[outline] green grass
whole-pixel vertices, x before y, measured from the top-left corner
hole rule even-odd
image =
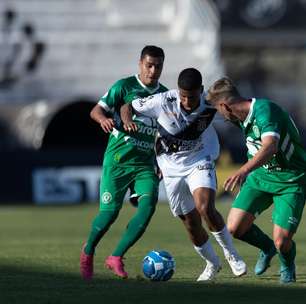
[[[101,242],[96,252],[95,263],[95,279],[89,283],[83,282],[79,276],[79,255],[81,244],[87,237],[91,222],[97,211],[97,205],[87,205],[60,207],[0,207],[0,304],[27,303],[51,304],[82,303],[243,303],[255,303],[298,303],[304,301],[306,294],[306,220],[302,221],[295,239],[297,243],[297,283],[290,286],[283,286],[278,283],[278,258],[274,258],[271,268],[260,278],[253,276],[253,269],[257,256],[257,250],[236,240],[236,247],[249,265],[249,274],[241,278],[233,278],[228,265],[223,259],[223,268],[214,283],[198,283],[194,281],[203,269],[203,263],[192,247],[180,221],[172,217],[166,204],[160,204],[148,229],[143,237],[126,255],[126,269],[131,277],[127,280],[117,279],[103,267],[104,258],[111,253],[128,221],[135,209],[128,205],[124,207],[117,221]],[[158,248],[171,252],[176,261],[176,271],[171,281],[153,283],[144,279],[141,272],[141,260],[149,250]],[[269,210],[256,221],[267,233],[271,234],[272,225]],[[226,203],[220,203],[216,206],[225,216],[228,212],[230,205]],[[213,245],[221,256],[221,252],[213,239]]]

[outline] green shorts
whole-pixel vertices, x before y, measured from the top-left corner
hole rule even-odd
[[[262,181],[251,175],[249,175],[233,203],[232,207],[235,208],[241,209],[252,214],[256,217],[273,204],[275,205],[272,214],[272,222],[282,228],[294,233],[296,231],[301,219],[305,202],[305,185],[301,184],[300,186],[296,184],[290,188],[287,184],[286,191],[273,192],[273,184],[269,186],[266,182]]]
[[[152,204],[156,205],[158,198],[159,180],[153,169],[149,167],[130,167],[108,166],[104,166],[103,168],[100,186],[100,210],[119,210],[122,206],[125,195],[128,189],[130,189],[139,196],[141,196],[145,194],[150,195]]]

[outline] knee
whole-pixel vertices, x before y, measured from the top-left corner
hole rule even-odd
[[[240,222],[235,220],[232,220],[228,219],[227,226],[227,228],[230,233],[233,237],[237,239],[241,239],[245,234],[248,231],[249,227],[244,225]]]
[[[214,216],[216,212],[216,211],[213,205],[212,205],[207,202],[207,203],[200,205],[197,209],[201,216],[205,219],[212,219]]]
[[[276,237],[274,240],[275,247],[276,247],[278,251],[283,252],[288,252],[290,250],[292,243],[291,239],[287,238],[288,237],[284,237],[280,236],[282,237]]]
[[[238,239],[242,236],[242,232],[241,229],[238,229],[240,228],[236,226],[238,225],[230,224],[228,222],[227,227],[227,228],[229,232],[234,238]]]
[[[138,206],[139,210],[141,210],[149,216],[150,216],[154,213],[156,208],[157,198],[155,195],[148,194],[144,194],[138,198]]]

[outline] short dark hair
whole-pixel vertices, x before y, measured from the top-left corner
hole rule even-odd
[[[141,60],[146,56],[156,57],[160,57],[164,59],[165,57],[165,55],[163,49],[159,47],[152,45],[147,45],[142,49],[140,58]]]
[[[197,69],[193,68],[186,68],[180,72],[178,79],[178,86],[180,89],[187,90],[192,90],[201,88],[202,84],[202,76],[200,72]]]

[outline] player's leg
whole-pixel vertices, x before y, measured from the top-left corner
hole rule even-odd
[[[206,169],[199,166],[194,169],[187,177],[187,182],[189,186],[190,192],[192,193],[195,204],[198,211],[206,223],[210,231],[218,232],[225,228],[225,224],[224,220],[222,216],[215,207],[216,182],[216,178],[215,171],[212,166]]]
[[[228,216],[227,225],[230,232],[234,237],[251,245],[260,249],[259,257],[255,267],[255,274],[259,275],[265,272],[270,265],[270,261],[277,252],[272,239],[267,235],[257,226],[253,223],[257,215],[258,215],[270,206],[272,202],[272,196],[255,189],[246,181],[242,187],[233,204]]]
[[[305,195],[303,191],[294,191],[294,192],[276,196],[273,198],[274,202],[274,209],[272,219],[274,224],[273,235],[274,242],[279,254],[280,266],[280,275],[281,273],[280,281],[283,283],[290,283],[295,282],[295,265],[296,247],[295,243],[292,239],[297,229],[301,219],[305,202]]]
[[[107,258],[106,264],[110,266],[110,260],[117,260],[118,268],[123,271],[117,270],[114,264],[113,270],[116,274],[122,277],[125,277],[124,272],[127,276],[126,270],[125,272],[122,263],[122,268],[119,264],[122,262],[122,258],[127,251],[132,246],[138,241],[145,231],[149,223],[151,218],[155,211],[155,207],[158,199],[158,189],[159,181],[156,175],[152,170],[140,169],[133,169],[134,181],[134,188],[136,193],[138,197],[138,205],[137,210],[135,214],[128,223],[127,227],[118,244],[111,256]]]
[[[126,181],[126,173],[121,168],[104,167],[101,179],[100,188],[100,211],[93,221],[91,230],[88,238],[82,249],[80,259],[80,268],[83,278],[87,280],[91,279],[93,275],[93,261],[95,249],[101,239],[108,230],[117,217],[122,204],[124,195],[128,185],[125,185]]]
[[[216,179],[214,169],[210,168],[202,170],[196,168],[187,178],[190,191],[192,192],[196,207],[201,216],[206,222],[209,229],[216,240],[223,250],[225,256],[235,276],[240,276],[246,274],[247,270],[246,264],[238,254],[233,244],[231,236],[225,224],[222,216],[215,207]]]
[[[198,281],[212,280],[221,268],[220,262],[210,242],[207,234],[201,223],[201,218],[195,207],[194,201],[184,177],[179,176],[177,177],[172,177],[164,176],[164,181],[167,194],[171,211],[175,217],[179,217],[182,221],[188,233],[190,239],[193,244],[196,251],[207,263],[203,273],[199,276]]]
[[[274,225],[273,234],[275,245],[278,250],[278,254],[280,262],[280,283],[291,283],[296,281],[295,257],[296,255],[296,243],[292,240],[294,233],[287,230],[277,225]]]
[[[210,242],[207,234],[201,223],[201,217],[198,212],[196,208],[184,215],[177,215],[182,221],[188,233],[190,239],[193,244],[196,251],[207,263],[205,268],[202,274],[198,277],[197,281],[203,281],[212,280],[219,271],[221,269],[221,265],[219,259],[214,250]]]

